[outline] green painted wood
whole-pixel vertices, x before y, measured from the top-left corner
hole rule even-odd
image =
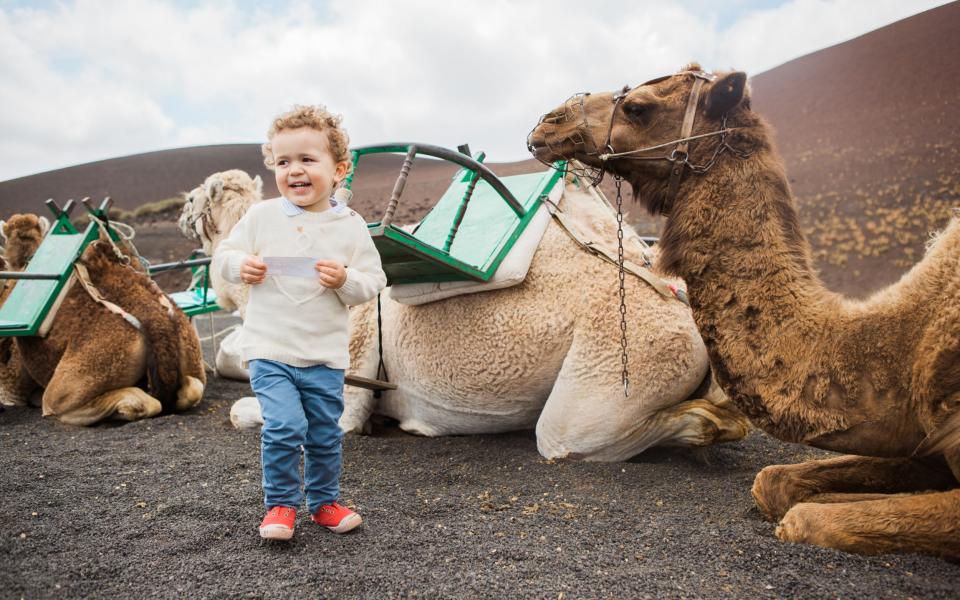
[[[88,244],[98,237],[98,225],[91,223],[83,234],[52,232],[46,236],[25,269],[26,273],[48,273],[61,275],[58,280],[19,280],[0,310],[0,336],[27,336],[36,335],[42,323],[70,276],[73,264],[79,257]]]
[[[188,317],[192,317],[196,315],[205,314],[222,310],[216,301],[218,297],[212,288],[196,288],[196,289],[173,293],[168,295]]]
[[[463,218],[460,229],[450,248],[450,256],[484,271],[505,238],[520,221],[499,196],[486,182],[481,181],[477,184]],[[417,238],[424,243],[439,248],[443,248],[469,182],[458,178],[449,187],[430,212],[426,215],[417,229]],[[544,173],[502,178],[503,182],[527,211],[533,203]]]
[[[392,226],[384,227],[378,223],[369,224],[369,229],[380,254],[390,284],[467,280],[488,281],[535,214],[540,204],[560,179],[561,173],[557,170],[502,178],[503,182],[527,211],[521,219],[485,181],[478,182],[462,220],[461,225],[448,253],[442,251],[472,177],[462,171],[455,175],[449,188],[412,234]]]

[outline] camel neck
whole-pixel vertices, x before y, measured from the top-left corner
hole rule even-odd
[[[827,291],[813,271],[810,248],[800,229],[788,183],[776,158],[764,150],[725,171],[711,172],[692,182],[697,186],[678,201],[667,223],[662,240],[661,268],[685,279],[695,319],[709,351],[718,381],[732,398],[756,423],[779,437],[799,441],[810,431],[822,428],[784,405],[782,414],[771,415],[765,400],[771,389],[793,388],[799,394],[803,381],[790,381],[792,366],[809,358],[789,355],[784,349],[814,347],[823,334],[816,314],[840,309],[840,297]]]
[[[774,157],[768,153],[761,153],[741,163],[736,173],[707,173],[688,199],[681,203],[667,222],[663,238],[663,269],[685,279],[693,297],[712,303],[718,294],[730,294],[741,301],[760,300],[765,305],[777,304],[777,298],[783,297],[786,304],[799,308],[796,298],[813,301],[822,296],[834,296],[826,290],[813,269],[810,247],[802,232],[786,178]]]

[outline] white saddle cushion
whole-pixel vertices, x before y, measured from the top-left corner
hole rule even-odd
[[[536,251],[551,219],[550,213],[542,202],[525,230],[521,234],[490,280],[486,282],[467,281],[403,284],[395,285],[389,288],[390,297],[397,302],[409,305],[416,305],[428,303],[459,295],[488,291],[510,287],[518,284],[524,280]],[[562,182],[558,182],[548,196],[549,201],[556,203],[563,194],[564,186]]]

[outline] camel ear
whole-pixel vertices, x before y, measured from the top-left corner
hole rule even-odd
[[[206,183],[206,190],[208,197],[212,200],[221,194],[225,185],[222,180],[218,175],[209,179]]]
[[[39,220],[41,232],[41,237],[45,236],[50,229],[50,222],[48,218],[44,216],[39,216]]]
[[[262,195],[262,191],[263,183],[261,177],[257,174],[253,180],[255,189],[258,195]]]
[[[743,72],[733,72],[723,76],[712,85],[708,93],[705,106],[708,117],[717,118],[727,113],[736,106],[744,99],[745,94],[747,75]]]

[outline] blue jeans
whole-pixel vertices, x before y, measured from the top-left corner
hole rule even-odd
[[[342,432],[338,423],[344,409],[343,398],[344,371],[320,365],[302,368],[268,360],[251,360],[249,364],[251,386],[258,399],[264,423],[261,436],[262,480],[266,507],[282,506],[299,507],[304,496],[299,471],[301,447],[304,455],[304,487],[308,509],[312,515],[321,506],[339,499],[339,481],[341,470]]]

